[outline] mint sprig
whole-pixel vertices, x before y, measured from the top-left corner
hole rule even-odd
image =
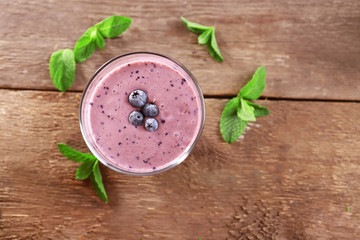
[[[58,146],[59,149],[62,154],[69,159],[76,162],[83,162],[77,169],[75,178],[78,180],[83,180],[89,178],[94,189],[96,193],[103,201],[108,202],[107,195],[103,183],[98,160],[96,157],[90,154],[84,153],[79,152],[71,148],[65,144],[59,143]]]
[[[235,142],[241,135],[244,131],[247,125],[248,121],[256,121],[256,117],[261,117],[270,114],[270,111],[264,107],[251,102],[248,100],[254,100],[260,97],[265,87],[265,83],[266,71],[264,66],[257,69],[252,78],[239,92],[238,96],[235,97],[228,102],[223,110],[222,115],[220,121],[220,131],[222,135],[224,140],[229,143]]]
[[[112,38],[117,36],[121,34],[129,28],[131,24],[132,20],[129,18],[121,16],[116,16],[116,15],[105,19],[91,27],[80,37],[76,43],[74,48],[75,58],[78,63],[82,62],[88,59],[92,54],[96,48],[104,49],[105,44],[104,38]]]
[[[132,19],[126,17],[114,15],[105,19],[91,27],[79,38],[74,47],[74,50],[68,49],[63,49],[55,52],[51,55],[49,66],[50,76],[54,84],[57,89],[64,92],[68,90],[73,83],[75,76],[75,62],[80,63],[88,59],[98,47],[101,51],[105,46],[105,42],[104,38],[112,38],[121,34],[131,26]]]
[[[195,33],[200,34],[198,37],[198,44],[201,45],[207,45],[208,50],[210,54],[216,61],[221,62],[223,61],[223,57],[222,57],[218,46],[216,41],[215,34],[215,27],[201,25],[187,20],[183,17],[181,17],[182,20],[187,28],[191,31]]]

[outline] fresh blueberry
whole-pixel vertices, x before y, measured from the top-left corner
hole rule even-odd
[[[142,113],[140,111],[134,110],[136,111],[131,112],[129,116],[129,120],[132,125],[137,126],[141,126],[143,122],[144,118]]]
[[[156,119],[152,118],[148,118],[145,122],[145,129],[152,132],[158,129],[158,123]]]
[[[144,91],[140,90],[134,90],[129,96],[129,103],[134,107],[143,107],[145,104],[147,100],[147,95]]]
[[[149,103],[146,103],[143,108],[142,110],[142,114],[143,113],[145,117],[156,117],[158,115],[159,111],[157,105]]]

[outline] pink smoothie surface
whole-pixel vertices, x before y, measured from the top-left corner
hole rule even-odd
[[[187,153],[195,140],[201,128],[202,112],[202,105],[200,96],[195,84],[189,76],[184,76],[173,67],[162,63],[161,61],[148,61],[133,62],[119,66],[103,77],[97,84],[90,96],[88,120],[90,124],[90,135],[95,146],[108,163],[117,168],[130,172],[143,173],[161,170],[171,165],[175,160]],[[141,110],[130,105],[128,99],[130,93],[138,89],[145,91],[148,96],[148,102],[156,104],[159,109],[159,114],[155,118],[159,124],[158,130],[152,132],[148,131],[142,126],[135,127],[129,122],[128,115],[135,110]]]

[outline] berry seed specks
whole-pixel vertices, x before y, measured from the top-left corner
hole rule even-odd
[[[155,172],[160,171],[189,148],[196,133],[201,114],[201,106],[197,100],[199,96],[190,79],[179,74],[178,70],[161,63],[156,62],[156,67],[149,61],[133,61],[130,66],[124,64],[106,76],[100,81],[88,100],[86,105],[90,112],[91,134],[95,146],[100,152],[100,156],[105,156],[105,161],[117,168],[130,172]],[[198,114],[193,114],[196,110]]]

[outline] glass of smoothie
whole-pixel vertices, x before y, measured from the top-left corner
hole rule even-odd
[[[205,119],[205,107],[204,98],[198,83],[192,74],[179,62],[161,54],[146,52],[135,52],[126,54],[113,58],[98,69],[88,83],[83,93],[80,106],[80,126],[83,137],[87,145],[95,157],[105,165],[118,172],[133,175],[151,175],[166,171],[179,164],[186,159],[197,143],[203,130]]]

